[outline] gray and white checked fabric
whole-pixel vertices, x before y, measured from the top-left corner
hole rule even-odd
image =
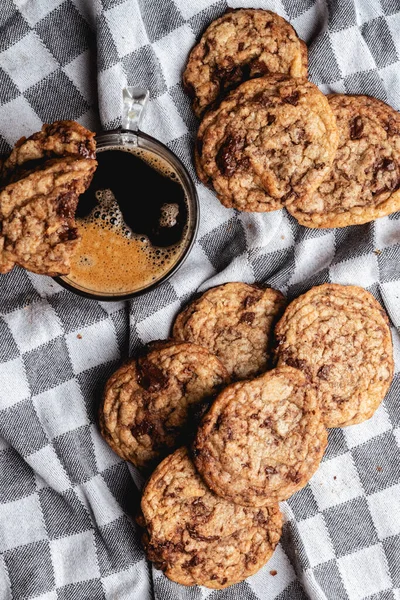
[[[268,214],[243,214],[223,208],[210,191],[196,182],[202,210],[197,243],[182,270],[160,288],[130,303],[98,303],[72,295],[50,279],[18,269],[0,278],[0,600],[149,600],[348,600],[400,600],[400,220],[400,213],[366,225],[337,230],[311,230],[301,227],[284,210]],[[138,503],[140,480],[133,467],[118,458],[100,438],[95,416],[103,384],[114,368],[148,340],[167,337],[173,317],[196,291],[231,280],[267,282],[293,298],[313,286],[327,281],[365,286],[385,307],[391,319],[397,371],[389,394],[373,418],[360,425],[331,431],[325,459],[307,487],[282,504],[286,519],[282,541],[268,565],[248,580],[222,592],[178,586],[150,567],[144,558],[133,519]],[[269,8],[288,18],[310,47],[310,77],[322,90],[372,94],[400,109],[400,0],[285,0],[250,2],[235,0],[103,0],[99,3],[81,0],[2,0],[0,7],[0,151],[7,151],[19,137],[40,129],[42,123],[69,117],[97,130],[120,124],[122,86],[136,84],[149,88],[152,97],[142,128],[167,144],[184,161],[195,178],[191,158],[196,122],[179,81],[189,51],[206,25],[231,5]]]

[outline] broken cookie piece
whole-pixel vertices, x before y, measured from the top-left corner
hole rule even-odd
[[[10,154],[2,164],[0,182],[4,185],[19,178],[21,166],[26,170],[34,168],[42,164],[49,158],[64,157],[69,155],[92,159],[95,159],[96,145],[94,138],[95,134],[75,121],[63,120],[48,124],[44,124],[40,132],[36,132],[28,138],[23,137],[18,141]]]
[[[97,165],[96,160],[70,156],[63,158],[48,160],[42,167],[26,173],[24,177],[5,186],[0,192],[0,273],[7,273],[17,264],[33,272],[53,276],[68,273],[71,256],[76,246],[78,238],[74,217],[79,195],[83,193],[89,185]]]
[[[43,125],[42,130],[27,138],[23,137],[18,141],[10,154],[0,165],[0,273],[7,273],[17,264],[33,272],[51,276],[68,274],[70,267],[70,258],[78,242],[78,234],[74,218],[79,196],[88,188],[97,165],[95,158],[96,145],[94,139],[95,134],[74,121],[65,120]]]

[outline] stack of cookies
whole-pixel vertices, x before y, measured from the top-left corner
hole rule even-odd
[[[0,275],[9,272],[15,265],[19,265],[32,272],[50,276],[66,274],[70,271],[70,261],[79,241],[79,236],[75,220],[75,213],[80,195],[84,193],[89,186],[97,166],[95,158],[96,149],[95,134],[74,121],[63,120],[43,125],[41,131],[35,133],[28,138],[23,137],[18,140],[8,157],[0,165]]]
[[[100,412],[100,426],[103,437],[117,453],[148,473],[159,463],[149,478],[143,492],[138,522],[144,529],[142,540],[148,558],[172,580],[185,585],[204,585],[211,588],[224,588],[253,574],[269,560],[280,538],[282,521],[278,503],[304,487],[318,467],[327,444],[327,428],[354,424],[370,418],[385,396],[393,377],[393,352],[388,318],[373,296],[360,287],[326,284],[314,288],[288,305],[279,290],[234,282],[210,289],[192,302],[176,317],[170,340],[152,342],[141,355],[121,367],[107,382]]]
[[[332,94],[326,97],[316,86],[307,80],[307,47],[288,22],[274,13],[260,9],[230,10],[210,25],[190,54],[183,76],[184,87],[193,100],[193,110],[200,119],[195,154],[196,170],[201,181],[212,188],[223,205],[243,211],[271,211],[285,207],[302,225],[316,228],[337,227],[365,223],[400,209],[400,115],[388,105],[372,97],[353,95]]]

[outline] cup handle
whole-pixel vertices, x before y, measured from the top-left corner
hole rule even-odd
[[[123,89],[123,100],[122,123],[122,129],[125,130],[138,131],[141,123],[146,105],[149,98],[149,91],[143,88],[137,87],[127,87]]]

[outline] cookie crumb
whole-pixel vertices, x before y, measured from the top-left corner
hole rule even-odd
[[[373,252],[377,255],[381,255],[382,253],[383,252],[379,249],[374,249],[374,250]]]
[[[271,576],[275,576],[277,575],[277,571],[275,570],[271,570],[270,573]]]
[[[77,335],[77,339],[82,339],[82,335],[80,333],[78,334]]]
[[[334,476],[333,479],[336,480],[337,478],[337,476]]]
[[[376,469],[379,473],[380,472],[382,471],[382,467],[381,466],[377,466]]]

